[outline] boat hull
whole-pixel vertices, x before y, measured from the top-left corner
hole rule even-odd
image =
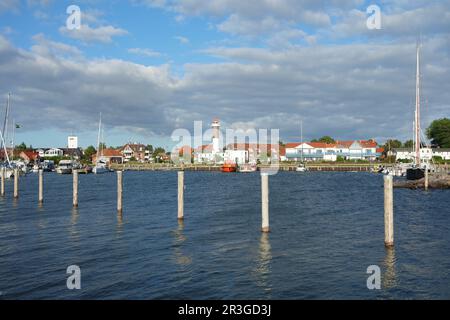
[[[111,171],[107,168],[103,167],[94,167],[92,170],[93,173],[96,174],[102,174],[110,172]]]
[[[225,173],[228,173],[237,172],[237,166],[235,165],[224,165],[221,167],[221,171]]]
[[[416,168],[410,168],[409,170],[408,168],[406,174],[407,180],[418,180],[424,178],[425,174],[425,173],[424,169]]]
[[[72,171],[74,171],[70,168],[57,168],[56,171],[58,174],[72,174]]]

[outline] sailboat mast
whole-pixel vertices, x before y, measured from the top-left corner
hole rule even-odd
[[[10,105],[10,97],[11,93],[8,93],[7,102],[6,106],[4,122],[2,130],[2,136],[4,141],[2,141],[2,146],[6,147],[6,143],[5,145],[7,139],[6,138],[8,121]]]
[[[101,131],[102,115],[100,112],[99,125],[98,135],[97,148],[97,157],[96,161],[98,164],[100,153],[100,145]]]
[[[416,60],[417,58],[416,75],[416,99],[415,122],[415,163],[418,167],[420,164],[420,144],[421,146],[420,139],[420,44],[418,44],[417,47]]]
[[[303,164],[303,122],[302,119],[300,123],[301,131],[301,160]]]

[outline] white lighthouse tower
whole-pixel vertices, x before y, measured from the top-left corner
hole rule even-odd
[[[213,131],[212,148],[213,146],[212,151],[214,153],[220,153],[220,122],[218,119],[214,119],[212,123],[211,127]]]

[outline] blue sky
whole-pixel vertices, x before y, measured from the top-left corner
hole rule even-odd
[[[153,145],[172,146],[170,135],[177,128],[193,129],[193,121],[203,121],[206,125],[217,116],[227,128],[278,128],[283,141],[298,141],[299,123],[304,120],[306,140],[329,134],[338,139],[363,139],[374,138],[380,141],[393,137],[404,140],[410,138],[414,89],[414,64],[416,39],[421,33],[423,46],[424,126],[433,119],[449,115],[449,94],[444,86],[448,82],[450,65],[449,56],[450,4],[440,1],[376,1],[382,12],[382,30],[368,30],[366,8],[371,2],[359,0],[328,1],[296,0],[249,0],[244,2],[235,0],[160,0],[102,1],[3,0],[0,6],[0,96],[5,98],[8,91],[12,91],[14,119],[23,126],[17,132],[16,141],[39,146],[64,146],[69,133],[78,134],[82,146],[95,144],[98,113],[103,112],[107,145],[121,145],[131,140]],[[82,32],[68,32],[65,26],[68,5],[78,5],[82,13]]]

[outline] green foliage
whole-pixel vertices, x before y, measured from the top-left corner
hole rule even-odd
[[[443,119],[434,120],[431,124],[427,130],[427,134],[428,138],[432,140],[432,143],[441,147],[442,148],[450,148],[450,119],[446,118],[441,118]]]
[[[401,148],[402,146],[402,142],[398,140],[394,139],[388,139],[385,144],[383,146],[385,155],[388,151],[394,150],[393,149]]]
[[[314,139],[310,142],[319,142],[331,144],[336,142],[335,141],[332,137],[328,136],[324,136],[319,139]]]
[[[404,149],[405,148],[413,148],[414,143],[413,140],[409,140],[407,141],[403,144]]]
[[[342,156],[337,156],[337,157],[336,161],[339,162],[344,162],[345,160],[346,159]]]
[[[20,145],[16,146],[16,150],[19,152],[27,150],[27,147],[25,143],[23,141]]]
[[[165,149],[161,147],[156,147],[158,148],[154,149],[154,155],[164,155],[166,153]]]
[[[95,148],[96,147],[90,146],[84,150],[84,154],[82,160],[85,161],[91,161],[92,156],[97,152]]]

